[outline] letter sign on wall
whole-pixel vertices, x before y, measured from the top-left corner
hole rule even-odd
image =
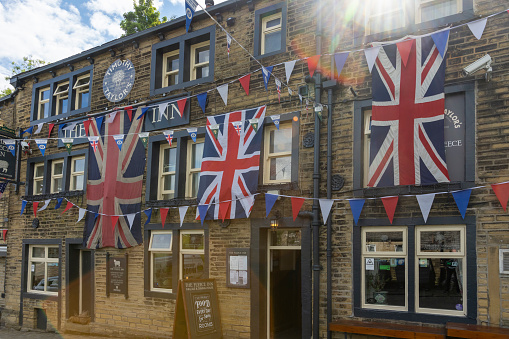
[[[118,59],[109,66],[103,79],[103,92],[106,98],[111,102],[118,102],[126,98],[130,92],[133,86],[135,78],[135,73],[134,66],[130,60],[122,60]]]

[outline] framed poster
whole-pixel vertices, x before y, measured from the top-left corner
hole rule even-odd
[[[249,248],[227,248],[226,262],[227,264],[227,287],[238,288],[250,288],[250,272],[249,267],[250,263]]]

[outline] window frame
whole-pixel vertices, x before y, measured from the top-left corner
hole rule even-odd
[[[51,107],[50,103],[51,99],[51,89],[50,85],[42,88],[41,87],[38,91],[38,105],[37,116],[39,120],[45,119],[44,115],[44,111],[42,109],[42,105],[48,105],[48,111],[51,117]],[[48,99],[43,99],[43,93],[47,91],[50,94]]]
[[[404,28],[407,24],[406,20],[408,8],[408,6],[405,6],[405,2],[397,1],[401,7],[395,8],[388,8],[381,12],[380,13],[372,14],[371,13],[372,6],[366,6],[364,10],[364,29],[367,36],[376,34],[380,34],[384,32],[383,31],[372,33],[370,29],[370,20],[373,18],[383,17],[388,14],[396,13],[402,11],[403,11],[403,22],[402,26],[391,29],[391,31],[400,29]],[[370,0],[373,1],[375,0]],[[419,0],[414,0],[417,1]],[[365,2],[368,3],[370,2]]]
[[[415,23],[418,24],[424,23],[429,21],[421,21],[422,7],[435,2],[436,3],[449,1],[447,0],[416,0],[415,11]],[[457,13],[456,14],[462,13],[463,11],[463,0],[452,0],[456,2]],[[440,17],[443,18],[445,17]],[[436,20],[438,19],[433,19]],[[431,21],[433,20],[428,20]]]
[[[69,190],[71,191],[75,191],[77,190],[73,183],[74,183],[74,177],[81,176],[83,176],[83,185],[85,188],[86,184],[85,171],[86,163],[86,159],[85,155],[81,156],[77,156],[71,157],[71,168],[69,184]],[[75,168],[75,161],[77,160],[81,160],[82,158],[85,162],[84,166],[83,171],[76,171]]]
[[[172,265],[173,263],[173,257],[174,253],[173,249],[174,245],[174,232],[170,230],[152,230],[150,233],[150,238],[148,248],[148,252],[150,256],[150,274],[149,272],[150,280],[150,291],[158,292],[163,293],[173,293],[173,285],[171,289],[163,288],[157,288],[153,287],[154,257],[154,252],[159,253],[170,253],[172,256]],[[171,234],[170,247],[169,249],[156,249],[152,248],[153,236],[159,234]],[[171,271],[173,272],[173,267]],[[173,279],[173,273],[172,277]]]
[[[53,95],[55,98],[56,106],[55,111],[55,115],[59,115],[67,113],[69,109],[69,83],[68,81],[63,81],[65,82],[58,83],[54,92]],[[61,105],[61,100],[65,100],[64,99],[68,100],[66,107],[67,111],[62,113],[60,113]],[[59,91],[60,86],[67,86],[67,90]]]
[[[200,144],[205,142],[205,137],[197,137],[195,142],[190,138],[187,143],[186,172],[186,183],[185,198],[195,198],[197,197],[192,195],[193,183],[192,178],[193,174],[201,172],[201,165],[199,169],[192,168],[192,146],[195,144]],[[199,180],[198,185],[199,187]]]
[[[255,11],[255,20],[254,45],[253,54],[257,60],[258,59],[275,55],[286,52],[286,45],[287,23],[287,7],[286,2],[281,2],[261,9]],[[279,13],[281,13],[281,48],[275,51],[267,53],[263,53],[264,49],[262,45],[262,38],[264,41],[263,32],[263,18],[269,17]]]
[[[293,147],[289,152],[270,153],[270,133],[273,131],[280,131],[283,128],[288,129],[292,132],[291,138],[293,141],[293,129],[291,124],[285,123],[279,125],[279,130],[273,124],[265,127],[264,134],[264,139],[263,174],[263,182],[266,184],[274,184],[287,183],[292,181],[292,176],[290,173],[290,179],[274,180],[270,180],[270,160],[274,158],[285,157],[290,156],[291,158],[293,151]],[[294,165],[291,159],[292,172]]]
[[[55,189],[54,180],[57,179],[62,179],[62,191],[65,189],[65,184],[63,180],[65,169],[64,163],[64,159],[62,158],[63,159],[53,160],[51,163],[51,178],[50,189],[50,193],[60,193],[61,191],[56,191]],[[57,164],[62,164],[62,173],[60,174],[55,174],[55,168]]]
[[[34,163],[33,168],[32,186],[33,186],[32,194],[35,195],[37,195],[36,188],[37,187],[35,183],[39,181],[42,181],[43,185],[43,193],[44,191],[44,181],[46,177],[45,172],[45,163],[43,162],[37,162],[39,163]],[[42,176],[38,176],[36,177],[38,167],[42,167],[43,169],[43,174]]]
[[[282,12],[276,12],[276,13],[262,17],[262,21],[260,49],[261,55],[265,54],[265,45],[266,35],[271,33],[280,32],[280,34],[283,34],[282,29],[281,31],[282,25]],[[280,24],[270,28],[266,27],[268,22],[275,19],[278,18],[280,19]]]
[[[209,67],[210,61],[210,41],[207,40],[196,44],[191,45],[190,50],[191,50],[190,55],[190,81],[197,80],[204,78],[205,77],[197,78],[197,69],[200,67]],[[205,47],[208,46],[209,48],[209,61],[196,63],[196,53],[199,48]]]
[[[22,293],[21,297],[24,298],[48,300],[57,301],[61,291],[62,281],[62,261],[61,263],[62,254],[61,239],[22,239],[22,266],[21,279],[22,285],[21,289]],[[59,247],[58,268],[59,275],[58,282],[59,288],[57,292],[40,292],[36,290],[32,290],[28,288],[29,281],[29,271],[30,267],[29,263],[30,247],[31,245],[37,247],[49,246],[51,247]]]
[[[75,95],[74,108],[76,110],[90,106],[90,85],[91,75],[89,74],[84,74],[77,77],[75,82],[73,86],[73,90],[75,91]],[[89,102],[87,106],[79,107],[79,100],[80,94],[85,93],[87,93],[88,91],[89,97],[88,102],[89,100]],[[78,84],[80,80],[88,78],[88,82],[85,84],[78,85]]]
[[[173,148],[178,151],[177,147],[178,143],[177,141],[172,141],[171,147],[167,141],[166,144],[162,143],[159,147],[159,162],[158,181],[158,185],[157,200],[164,200],[163,197],[164,194],[172,194],[175,199],[176,190],[168,191],[164,190],[164,175],[175,175],[175,187],[177,184],[177,157],[176,155],[175,171],[163,172],[164,150]]]
[[[181,66],[180,63],[180,58],[178,59],[179,61],[179,68],[176,70],[172,70],[168,71],[167,66],[167,62],[168,58],[170,58],[180,54],[180,51],[181,50],[177,49],[172,51],[164,53],[163,56],[163,64],[162,62],[163,68],[162,72],[163,82],[163,87],[169,87],[168,82],[169,77],[175,75],[176,73],[177,77],[177,81],[175,85],[177,85]]]
[[[204,255],[205,258],[205,233],[203,229],[197,229],[195,230],[181,230],[179,233],[179,279],[184,279],[184,273],[183,271],[184,267],[183,263],[184,259],[183,260],[184,255],[189,254],[193,254]],[[188,234],[202,234],[203,236],[203,250],[197,249],[184,249],[182,248],[183,240],[182,242],[183,235],[187,235]]]

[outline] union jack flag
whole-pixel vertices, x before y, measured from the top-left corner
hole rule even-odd
[[[369,177],[368,186],[420,185],[441,182],[450,182],[445,159],[444,136],[444,92],[445,60],[441,56],[431,37],[422,37],[412,41],[407,63],[404,65],[396,45],[385,46],[381,48],[372,73],[373,87]]]
[[[209,205],[206,218],[219,220],[225,214],[226,219],[245,218],[249,217],[254,202],[253,195],[257,192],[260,157],[260,149],[263,132],[263,124],[266,107],[262,107],[233,112],[226,114],[207,117],[206,136],[204,147],[198,193],[197,198],[200,205]],[[248,120],[255,118],[259,119],[258,131],[256,133]],[[217,137],[212,133],[211,125],[219,124]],[[241,131],[238,135],[233,122],[241,122]],[[230,200],[232,204],[223,204]]]
[[[126,113],[121,110],[121,114],[117,114],[111,123],[104,124],[100,132],[95,121],[91,122],[89,131],[91,136],[99,136],[97,151],[90,149],[88,159],[87,210],[92,212],[87,213],[84,231],[84,246],[92,249],[107,247],[126,248],[142,244],[141,221],[141,204],[142,182],[145,165],[145,149],[138,135],[143,125],[143,119],[130,121]],[[121,151],[112,135],[127,134]],[[131,230],[126,215],[136,213]],[[115,216],[120,216],[117,222],[112,226]]]

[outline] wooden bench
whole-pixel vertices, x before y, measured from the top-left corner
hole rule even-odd
[[[509,329],[495,326],[488,326],[468,324],[456,323],[452,323],[448,322],[446,325],[447,332],[447,336],[459,338],[486,339],[505,339],[509,338]]]
[[[329,331],[345,332],[345,339],[347,333],[370,335],[396,338],[417,339],[417,338],[430,339],[445,339],[445,328],[411,325],[405,325],[382,322],[367,322],[355,320],[344,320],[333,321],[329,325]]]

